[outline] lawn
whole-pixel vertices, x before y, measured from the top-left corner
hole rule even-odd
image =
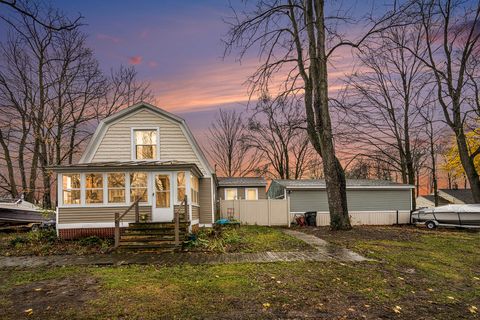
[[[184,246],[184,251],[194,251],[218,253],[231,252],[244,253],[274,251],[303,251],[312,249],[308,244],[282,232],[280,228],[274,228],[259,226],[242,226],[238,228],[225,227],[220,231],[215,232],[211,229],[201,229],[196,234],[197,240],[186,242]],[[58,239],[54,230],[49,231],[14,233],[0,233],[0,256],[19,256],[30,255],[43,256],[59,254],[70,254],[81,255],[109,253],[114,241],[110,239],[102,239],[94,236],[70,241]]]
[[[242,252],[246,253],[272,251],[303,251],[313,249],[309,245],[302,241],[284,233],[279,228],[260,226],[242,226],[240,227],[224,227],[219,231],[215,231],[211,229],[202,229],[196,234],[197,240],[191,242],[186,245],[186,250],[195,251],[201,251],[221,253],[226,252]]]
[[[107,319],[157,319],[162,318],[193,319],[241,318],[254,319],[301,318],[324,318],[375,319],[382,318],[405,319],[465,319],[478,318],[480,305],[480,233],[456,231],[427,232],[413,228],[357,227],[354,231],[335,233],[322,229],[318,230],[326,240],[351,248],[377,261],[350,264],[334,262],[315,263],[311,262],[285,262],[279,263],[165,267],[157,266],[43,268],[24,270],[0,270],[0,309],[5,313],[3,318],[17,318],[30,313],[32,318]]]

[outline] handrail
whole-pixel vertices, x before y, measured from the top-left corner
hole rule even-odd
[[[177,248],[180,244],[180,239],[179,235],[180,231],[180,220],[179,222],[180,217],[179,210],[174,210],[174,214],[175,234],[175,246],[177,246]],[[186,217],[188,210],[188,199],[186,194],[183,200],[180,204],[180,209],[183,205],[184,207],[184,215],[186,219]]]
[[[120,216],[120,212],[115,212],[115,226],[114,235],[115,241],[114,246],[116,249],[119,245],[120,237],[120,222],[127,213],[134,207],[135,207],[135,222],[138,223],[139,221],[139,203],[142,198],[146,194],[147,190],[142,194],[143,195],[136,199],[134,203],[132,203]]]

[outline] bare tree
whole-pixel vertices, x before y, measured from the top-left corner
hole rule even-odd
[[[339,8],[331,18],[325,11],[324,0],[295,0],[275,1],[259,0],[248,10],[240,12],[233,10],[234,14],[226,41],[227,53],[232,49],[240,48],[240,60],[246,53],[254,48],[259,48],[263,62],[251,78],[250,92],[268,92],[275,81],[275,75],[286,74],[279,89],[281,95],[301,95],[304,101],[308,134],[312,145],[321,157],[325,176],[332,230],[351,229],[347,206],[346,187],[344,171],[336,155],[335,150],[329,104],[327,63],[337,49],[346,46],[357,48],[371,35],[385,29],[387,20],[389,25],[396,23],[391,20],[396,15],[395,8],[380,19],[368,25],[358,39],[347,39],[336,27],[339,21],[347,24],[355,18],[346,16]]]
[[[409,31],[414,32],[419,32],[427,48],[427,56],[417,56],[430,71],[434,79],[437,99],[444,120],[454,133],[462,165],[471,188],[474,201],[480,203],[480,182],[479,175],[474,165],[474,158],[480,155],[480,147],[473,150],[469,148],[465,134],[465,128],[469,127],[475,115],[479,115],[478,102],[472,101],[471,97],[475,97],[475,91],[471,91],[476,85],[471,81],[478,77],[479,72],[478,65],[475,61],[480,49],[480,34],[478,30],[480,23],[480,3],[451,0],[417,0],[411,12],[408,12],[408,18],[413,17],[415,25]],[[410,52],[415,53],[410,46],[405,46]]]
[[[309,141],[308,136],[304,127],[305,121],[305,116],[302,108],[298,106],[298,102],[280,99],[271,99],[265,96],[260,99],[255,108],[253,113],[248,122],[248,129],[244,139],[244,144],[258,151],[259,154],[267,165],[267,170],[274,178],[287,179],[301,179],[306,173],[308,164],[312,161],[316,154]]]
[[[73,30],[80,26],[83,16],[79,15],[72,21],[58,21],[54,22],[45,20],[41,17],[41,10],[40,6],[39,1],[17,0],[0,0],[0,5],[6,8],[10,8],[12,11],[30,19],[35,23],[41,26],[55,31],[68,30]],[[2,15],[0,18],[7,22],[7,23],[11,23],[7,16]]]
[[[352,143],[356,143],[360,150],[364,149],[365,155],[370,155],[396,165],[402,177],[401,182],[416,185],[416,171],[414,158],[423,152],[422,135],[425,125],[424,118],[418,113],[429,103],[432,91],[429,85],[430,80],[425,67],[417,57],[423,57],[425,52],[419,33],[407,33],[408,27],[398,27],[387,30],[371,41],[365,44],[358,56],[361,66],[359,71],[348,78],[346,90],[347,94],[346,119],[343,123],[349,127],[350,133],[346,136]],[[415,198],[413,193],[413,205],[415,208]],[[406,49],[409,45],[413,53]],[[395,44],[389,39],[395,39]]]
[[[53,195],[51,191],[55,184],[48,167],[55,164],[71,163],[93,131],[98,120],[123,107],[134,99],[147,100],[152,96],[147,85],[138,81],[134,69],[121,67],[119,71],[112,72],[112,77],[105,76],[91,50],[85,44],[85,35],[78,29],[63,29],[59,31],[38,24],[25,14],[10,21],[10,28],[7,40],[0,44],[0,120],[1,127],[0,144],[4,152],[0,159],[5,169],[0,170],[0,187],[7,189],[14,198],[22,192],[28,201],[34,201],[37,196],[41,194],[43,206],[51,208]],[[42,21],[62,23],[63,19],[55,10],[47,10],[42,17]]]
[[[245,126],[243,120],[243,114],[236,111],[227,111],[220,109],[217,117],[210,127],[208,135],[210,144],[207,150],[207,154],[214,163],[216,168],[222,176],[231,177],[238,176],[242,177],[253,173],[258,169],[259,161],[258,154],[242,142],[245,134]]]

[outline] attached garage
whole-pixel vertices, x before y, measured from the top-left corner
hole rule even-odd
[[[347,198],[349,213],[353,224],[391,224],[398,223],[408,223],[410,220],[410,212],[412,209],[412,196],[414,187],[410,185],[380,180],[347,180]],[[269,198],[275,199],[290,198],[290,214],[302,214],[308,211],[316,211],[318,214],[317,223],[321,225],[329,225],[329,212],[325,181],[323,180],[273,180],[267,193]]]

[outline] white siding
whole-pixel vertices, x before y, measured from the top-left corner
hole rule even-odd
[[[207,174],[206,168],[203,167],[200,160],[196,155],[192,146],[189,142],[179,123],[147,110],[142,110],[119,120],[108,127],[94,154],[91,162],[116,161],[127,161],[132,160],[131,129],[145,127],[159,128],[160,133],[159,137],[160,141],[160,160],[174,160],[183,161],[196,164],[203,173]]]

